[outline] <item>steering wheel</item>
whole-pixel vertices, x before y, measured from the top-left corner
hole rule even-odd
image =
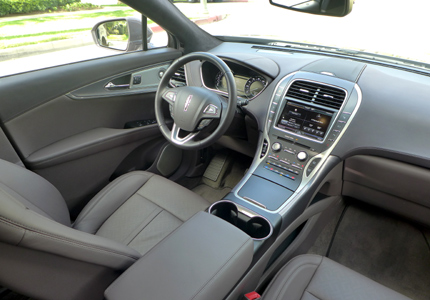
[[[229,127],[234,117],[237,101],[236,86],[233,74],[225,62],[213,54],[202,52],[195,52],[184,56],[174,61],[166,71],[159,84],[155,99],[155,115],[161,131],[165,138],[177,147],[185,149],[198,149],[206,147],[213,143],[221,137]],[[194,60],[209,61],[219,68],[223,75],[227,83],[228,101],[216,93],[203,87],[187,86],[172,88],[169,85],[170,78],[179,68],[185,64]],[[219,123],[214,131],[202,140],[195,140],[199,133],[213,121],[219,119]],[[174,122],[172,129],[170,130],[166,123],[162,108],[163,101],[168,102],[171,115]],[[183,133],[187,134],[183,137],[179,137]]]

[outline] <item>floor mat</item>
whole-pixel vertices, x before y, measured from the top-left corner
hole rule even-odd
[[[220,200],[232,190],[244,176],[251,162],[250,158],[238,153],[231,152],[226,155],[225,162],[218,175],[215,181],[208,179],[210,178],[203,177],[199,185],[191,190],[200,195],[207,200],[212,203]]]
[[[201,196],[207,200],[211,203],[217,202],[218,201],[224,198],[231,190],[232,189],[227,187],[220,189],[216,189],[204,184],[202,184],[193,189],[195,193]]]
[[[333,240],[327,254],[328,257],[388,287],[416,300],[429,299],[430,291],[430,250],[428,242],[429,231],[410,224],[373,207],[350,205],[346,209],[337,229]]]

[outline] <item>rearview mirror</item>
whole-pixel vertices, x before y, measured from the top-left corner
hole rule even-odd
[[[269,0],[270,4],[287,9],[308,13],[322,15],[341,17],[348,15],[351,12],[354,0]]]
[[[95,44],[101,47],[127,52],[139,50],[142,50],[142,23],[139,18],[127,17],[128,18],[111,19],[100,22],[95,25],[92,30],[92,36]],[[153,34],[152,30],[147,26],[147,43],[149,44]]]

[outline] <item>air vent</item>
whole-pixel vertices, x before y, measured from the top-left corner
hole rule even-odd
[[[180,67],[174,74],[171,78],[170,83],[172,86],[177,87],[186,86],[186,79],[184,67]]]
[[[332,108],[339,109],[345,99],[346,95],[345,91],[337,88],[316,83],[312,82],[304,81],[298,81],[294,82],[290,87],[288,91],[286,96],[292,98],[304,101],[309,102]]]

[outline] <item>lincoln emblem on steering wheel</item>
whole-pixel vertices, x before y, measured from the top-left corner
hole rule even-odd
[[[193,95],[189,95],[186,100],[184,108],[184,111],[187,111],[192,99]]]

